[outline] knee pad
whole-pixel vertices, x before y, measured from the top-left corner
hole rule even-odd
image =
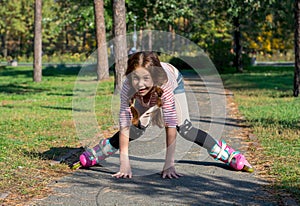
[[[180,135],[184,138],[190,141],[193,141],[194,142],[197,137],[199,130],[193,127],[192,123],[188,120],[186,119],[182,125],[178,126],[177,125],[177,130]]]
[[[207,138],[207,136],[210,136],[207,133],[199,129],[194,127],[190,121],[186,119],[182,125],[178,126],[177,125],[177,130],[180,135],[187,140],[195,143],[201,146],[203,146]],[[213,142],[215,143],[214,140]]]

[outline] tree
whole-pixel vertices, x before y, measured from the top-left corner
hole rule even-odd
[[[293,93],[294,97],[298,97],[300,88],[300,51],[299,47],[300,43],[300,0],[295,0],[294,6],[295,24],[295,46],[295,63],[294,82],[294,91]]]
[[[242,57],[242,38],[241,33],[242,29],[241,22],[249,23],[249,17],[258,14],[264,13],[265,8],[274,3],[276,0],[270,0],[266,1],[260,0],[242,0],[244,1],[236,0],[229,0],[225,1],[215,0],[209,0],[208,3],[210,3],[210,7],[215,9],[218,13],[226,12],[228,20],[232,23],[233,27],[234,44],[235,58],[235,64],[237,72],[243,72]]]
[[[127,68],[127,52],[126,31],[126,21],[125,4],[125,0],[113,0],[113,26],[114,44],[115,66],[115,81],[114,83],[116,92],[120,92],[121,90],[124,75]]]
[[[242,53],[241,36],[240,18],[239,16],[235,16],[233,17],[234,33],[234,44],[235,56],[234,63],[235,61],[236,71],[239,72],[243,72],[242,57]]]
[[[190,19],[194,16],[193,9],[197,1],[193,0],[162,0],[158,1],[148,0],[145,1],[126,1],[127,9],[126,13],[129,19],[133,22],[134,16],[137,16],[137,24],[139,29],[143,30],[152,30],[152,29],[169,31],[169,41],[165,42],[168,49],[172,49],[172,35],[171,33],[175,32],[190,39],[192,21],[195,20]],[[151,39],[151,32],[152,31],[148,32],[148,41],[147,46],[145,42],[141,45],[143,49],[147,49],[151,50],[152,44],[156,44]],[[131,27],[129,24],[127,28],[133,30],[133,23]],[[142,32],[139,33],[142,35]]]
[[[36,82],[41,82],[42,78],[42,0],[35,0],[35,7],[34,12],[35,10],[34,25],[34,69],[33,80]]]
[[[9,1],[0,1],[1,6],[0,7],[0,12],[1,16],[0,21],[0,55],[6,58],[6,57],[13,58],[17,58],[18,54],[22,53],[23,51],[27,49],[28,41],[32,41],[33,25],[32,21],[33,17],[32,7],[35,0],[11,0]],[[32,52],[32,47],[30,47],[30,51]]]
[[[56,27],[52,30],[58,33],[58,38],[54,40],[56,50],[61,53],[86,53],[86,56],[88,56],[92,50],[96,49],[95,24],[95,12],[94,5],[93,1],[69,0],[56,0],[55,4],[59,5],[55,9],[56,17],[53,22],[56,22]]]
[[[94,0],[95,20],[96,28],[96,32],[97,52],[97,80],[99,81],[103,79],[105,79],[109,77],[109,72],[108,59],[106,43],[105,18],[104,20],[104,4],[103,0]]]

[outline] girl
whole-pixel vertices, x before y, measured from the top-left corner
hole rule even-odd
[[[127,70],[125,74],[126,78],[123,84],[121,95],[120,118],[119,116],[120,131],[110,138],[101,140],[100,143],[93,148],[86,151],[80,156],[80,166],[87,167],[92,166],[109,156],[113,154],[119,149],[120,155],[120,170],[112,177],[121,178],[131,178],[132,174],[129,160],[128,149],[129,141],[136,139],[142,135],[150,122],[160,127],[165,127],[166,133],[166,144],[167,148],[166,152],[165,163],[162,172],[162,178],[177,178],[182,176],[176,172],[174,165],[174,159],[176,136],[177,132],[184,138],[206,148],[209,154],[216,159],[223,161],[236,170],[241,170],[253,172],[253,169],[244,156],[230,147],[223,141],[218,141],[202,130],[193,127],[192,123],[190,122],[188,108],[182,76],[177,69],[170,64],[166,63],[160,62],[157,55],[152,52],[138,52],[129,57]]]

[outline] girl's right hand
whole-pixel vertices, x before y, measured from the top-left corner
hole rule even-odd
[[[129,159],[127,154],[125,157],[120,157],[120,168],[119,172],[118,172],[111,176],[118,178],[132,178],[132,173],[130,164]]]

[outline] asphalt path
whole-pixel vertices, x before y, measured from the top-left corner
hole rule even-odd
[[[120,205],[124,206],[135,205],[155,206],[162,205],[262,205],[277,205],[277,203],[269,199],[270,195],[265,188],[269,183],[258,178],[255,173],[238,172],[231,169],[226,165],[208,156],[206,150],[195,144],[188,142],[178,135],[177,142],[176,170],[184,176],[178,179],[161,179],[160,174],[164,159],[163,151],[165,144],[164,133],[154,127],[147,135],[130,144],[131,163],[133,171],[133,179],[116,179],[110,176],[118,170],[118,154],[113,155],[100,165],[87,169],[79,169],[71,175],[64,177],[50,185],[54,189],[51,195],[43,199],[34,201],[29,205],[83,205],[87,206],[102,205]],[[235,118],[231,116],[228,107],[224,91],[214,79],[202,79],[195,75],[185,74],[185,80],[191,118],[195,126],[200,127],[208,132],[218,139],[223,138],[233,147],[243,152],[248,153],[238,137],[231,137],[232,132],[237,133],[243,129]]]

